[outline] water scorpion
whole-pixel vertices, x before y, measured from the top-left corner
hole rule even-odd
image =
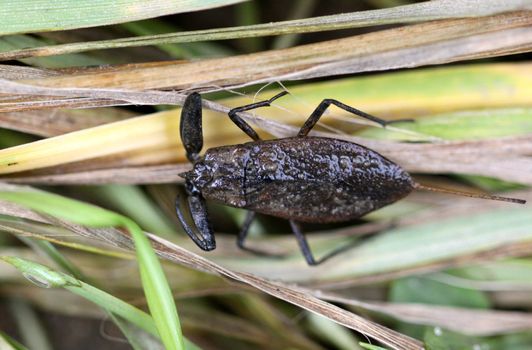
[[[176,201],[176,210],[178,218],[190,238],[203,250],[210,251],[216,247],[214,234],[206,210],[205,199],[248,210],[244,224],[237,238],[239,248],[251,250],[243,245],[256,212],[287,219],[308,265],[316,265],[323,260],[315,260],[299,223],[328,223],[352,220],[403,198],[417,188],[512,202],[523,204],[524,200],[502,197],[458,192],[427,187],[416,183],[408,173],[398,165],[376,152],[363,146],[347,141],[331,138],[307,136],[329,106],[334,105],[350,113],[377,123],[384,127],[390,123],[332,99],[324,99],[316,108],[303,125],[296,136],[271,140],[261,140],[257,133],[237,113],[269,105],[287,92],[281,92],[271,99],[232,109],[228,114],[231,120],[254,141],[247,143],[211,148],[201,158],[200,153],[203,146],[202,123],[202,102],[200,94],[194,93],[187,96],[181,114],[180,133],[187,157],[193,164],[193,170],[180,174],[185,180],[188,208],[194,225],[187,224],[179,195]]]

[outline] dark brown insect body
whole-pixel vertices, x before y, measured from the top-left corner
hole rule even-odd
[[[298,221],[323,223],[345,221],[356,218],[403,198],[413,190],[413,183],[410,175],[397,165],[374,151],[353,143],[336,139],[316,137],[295,137],[275,140],[251,142],[243,144],[212,148],[205,153],[204,159],[196,163],[193,170],[185,174],[185,178],[195,184],[205,198],[236,207],[249,209],[256,212]]]
[[[475,195],[425,187],[414,182],[408,173],[399,166],[376,152],[354,143],[330,138],[306,136],[331,104],[354,114],[386,126],[387,122],[335,100],[324,99],[310,116],[295,137],[264,141],[257,134],[237,113],[248,110],[269,105],[273,100],[287,94],[283,92],[268,100],[233,109],[228,113],[231,120],[255,141],[242,144],[219,147],[207,150],[203,158],[199,154],[203,145],[201,97],[196,92],[188,96],[183,107],[180,129],[182,139],[188,158],[194,165],[192,170],[181,175],[186,179],[186,186],[188,206],[194,225],[189,225],[182,211],[179,197],[175,204],[178,217],[188,235],[202,250],[211,250],[215,248],[214,234],[209,221],[205,204],[205,198],[235,207],[248,209],[248,214],[237,241],[239,247],[252,251],[244,245],[248,230],[256,212],[288,219],[307,263],[313,266],[316,262],[298,222],[326,223],[352,220],[407,196],[415,188],[434,190],[477,197],[523,203],[525,201],[493,196]]]

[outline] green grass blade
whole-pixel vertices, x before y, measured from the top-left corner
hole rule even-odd
[[[414,123],[397,123],[392,126],[402,129],[400,132],[391,128],[385,130],[376,128],[368,129],[358,135],[374,138],[407,141],[421,141],[427,136],[437,137],[442,139],[453,140],[470,140],[503,137],[507,136],[526,135],[532,133],[532,108],[513,108],[509,109],[489,109],[457,112],[434,115],[418,118]],[[403,130],[415,132],[412,134],[403,132]]]
[[[100,65],[105,64],[114,63],[116,62],[107,62],[101,59],[84,54],[66,54],[52,57],[43,57],[22,59],[21,61],[29,65],[45,68],[60,68],[80,66]],[[46,41],[27,35],[9,35],[11,36],[0,37],[0,52],[22,49],[26,49],[34,47],[39,47],[45,45],[50,45],[50,41]]]
[[[376,276],[435,264],[467,257],[513,245],[524,244],[532,240],[532,216],[529,208],[520,207],[491,210],[481,213],[465,213],[448,218],[393,229],[367,240],[337,256],[329,262],[309,270],[295,247],[290,260],[279,261],[256,257],[252,259],[224,257],[224,263],[232,269],[249,272],[270,278],[294,281],[319,281],[323,282],[362,278],[366,276]],[[325,239],[321,242],[314,242],[310,238],[310,243],[318,256],[327,252],[340,244],[344,244]]]
[[[218,43],[212,42],[202,42],[200,43],[175,43],[156,45],[160,50],[164,51],[175,58],[183,58],[192,59],[196,58],[219,57],[228,56],[235,53],[230,49]],[[159,35],[165,33],[180,31],[179,29],[167,22],[155,19],[149,19],[151,20],[124,23],[121,26],[133,34],[138,36]]]
[[[27,348],[9,336],[5,333],[1,331],[0,332],[0,349],[5,350],[28,350],[28,348]]]
[[[496,0],[486,0],[473,6],[468,0],[445,0],[441,1],[432,1],[392,8],[357,12],[287,21],[246,26],[224,28],[138,37],[78,43],[44,47],[39,49],[14,51],[6,55],[0,55],[1,59],[7,59],[43,55],[53,55],[86,51],[90,50],[163,44],[247,38],[295,33],[302,33],[398,23],[412,23],[440,19],[482,16],[531,8],[531,5],[524,5],[520,0],[512,0],[503,2]],[[7,22],[3,33],[29,32],[43,30],[58,30],[67,28],[44,28],[38,29],[34,23],[18,23],[17,27]],[[84,21],[71,24],[75,27],[79,27],[102,24],[95,21],[91,24],[85,24],[100,10],[96,4],[94,13]],[[154,17],[147,14],[142,17],[137,17],[133,14],[127,13],[128,21],[144,18]],[[75,12],[78,6],[72,4],[72,8]],[[239,2],[226,0],[226,4]],[[97,4],[104,0],[98,0]]]
[[[112,210],[122,213],[137,223],[144,229],[162,236],[169,236],[173,235],[177,232],[169,220],[146,194],[139,187],[126,185],[103,185],[99,186],[84,186],[76,188],[81,193],[88,195],[88,198],[97,200],[97,202]]]
[[[35,32],[64,30],[113,24],[179,13],[195,11],[238,3],[244,0],[122,0],[118,1],[96,0],[85,2],[74,0],[51,1],[35,0],[27,0],[23,1],[3,1],[0,7],[0,35]]]
[[[125,217],[104,209],[56,195],[43,192],[0,192],[0,198],[9,201],[28,207],[34,210],[82,225],[92,227],[103,227],[116,226],[126,228],[134,240],[139,262],[139,269],[148,304],[161,338],[167,349],[183,349],[184,346],[180,323],[178,318],[174,300],[160,264],[147,238],[137,224]]]
[[[52,288],[65,288],[76,294],[81,296],[105,309],[114,313],[122,317],[138,327],[155,336],[159,336],[152,318],[148,314],[113,296],[90,285],[63,273],[55,271],[47,267],[21,258],[5,256],[0,258],[16,268],[31,282],[41,287]]]
[[[150,315],[139,309],[105,292],[71,276],[51,269],[43,265],[17,257],[9,256],[2,256],[0,259],[12,265],[18,270],[31,282],[41,287],[52,288],[64,288],[96,304],[106,310],[114,314],[119,316],[148,333],[158,337],[159,333],[154,320]],[[186,350],[194,350],[199,348],[186,340]]]
[[[26,244],[34,249],[43,253],[60,268],[74,276],[76,278],[85,280],[85,279],[82,273],[71,261],[58,251],[56,247],[50,242],[38,239],[34,239],[22,236],[17,237]]]

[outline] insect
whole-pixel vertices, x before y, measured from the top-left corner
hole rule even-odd
[[[417,184],[405,170],[375,151],[354,143],[331,138],[307,136],[330,105],[334,105],[350,113],[377,123],[384,127],[390,123],[332,99],[324,99],[316,108],[303,125],[296,136],[271,140],[262,140],[249,124],[238,116],[239,112],[267,106],[288,92],[282,92],[267,100],[232,109],[228,114],[231,120],[254,141],[208,149],[202,158],[199,154],[203,146],[201,95],[192,92],[186,99],[181,113],[180,133],[187,157],[193,164],[193,169],[180,175],[184,178],[188,207],[194,225],[187,224],[179,196],[176,201],[177,216],[188,236],[203,250],[210,251],[216,247],[214,234],[206,210],[205,199],[213,200],[234,207],[247,209],[248,213],[236,242],[240,248],[253,251],[244,244],[256,212],[288,219],[304,257],[309,265],[315,265],[323,260],[315,260],[300,226],[300,222],[315,223],[326,223],[346,221],[357,218],[377,209],[397,201],[406,196],[416,188],[432,190],[475,197],[523,203],[523,200],[493,196],[472,194],[432,188]]]

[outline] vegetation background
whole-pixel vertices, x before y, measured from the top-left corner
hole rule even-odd
[[[404,200],[352,222],[335,225],[304,225],[314,252],[321,257],[341,245],[349,248],[318,267],[307,267],[285,221],[263,216],[253,225],[250,244],[283,256],[276,259],[240,252],[233,243],[246,212],[212,203],[208,204],[219,246],[213,253],[200,252],[185,236],[174,215],[174,197],[182,188],[178,173],[189,168],[178,136],[179,107],[190,90],[203,92],[205,148],[248,141],[224,114],[231,108],[271,97],[284,88],[291,93],[271,106],[243,116],[267,138],[292,136],[322,98],[334,98],[385,119],[415,118],[415,123],[397,123],[385,130],[333,108],[322,120],[315,133],[354,141],[376,150],[400,164],[424,184],[465,191],[497,193],[532,200],[532,74],[532,1],[465,0],[418,2],[405,0],[325,1],[202,0],[43,1],[4,1],[0,5],[0,226],[0,349],[381,349],[531,349],[532,212],[529,207],[418,191]]]

